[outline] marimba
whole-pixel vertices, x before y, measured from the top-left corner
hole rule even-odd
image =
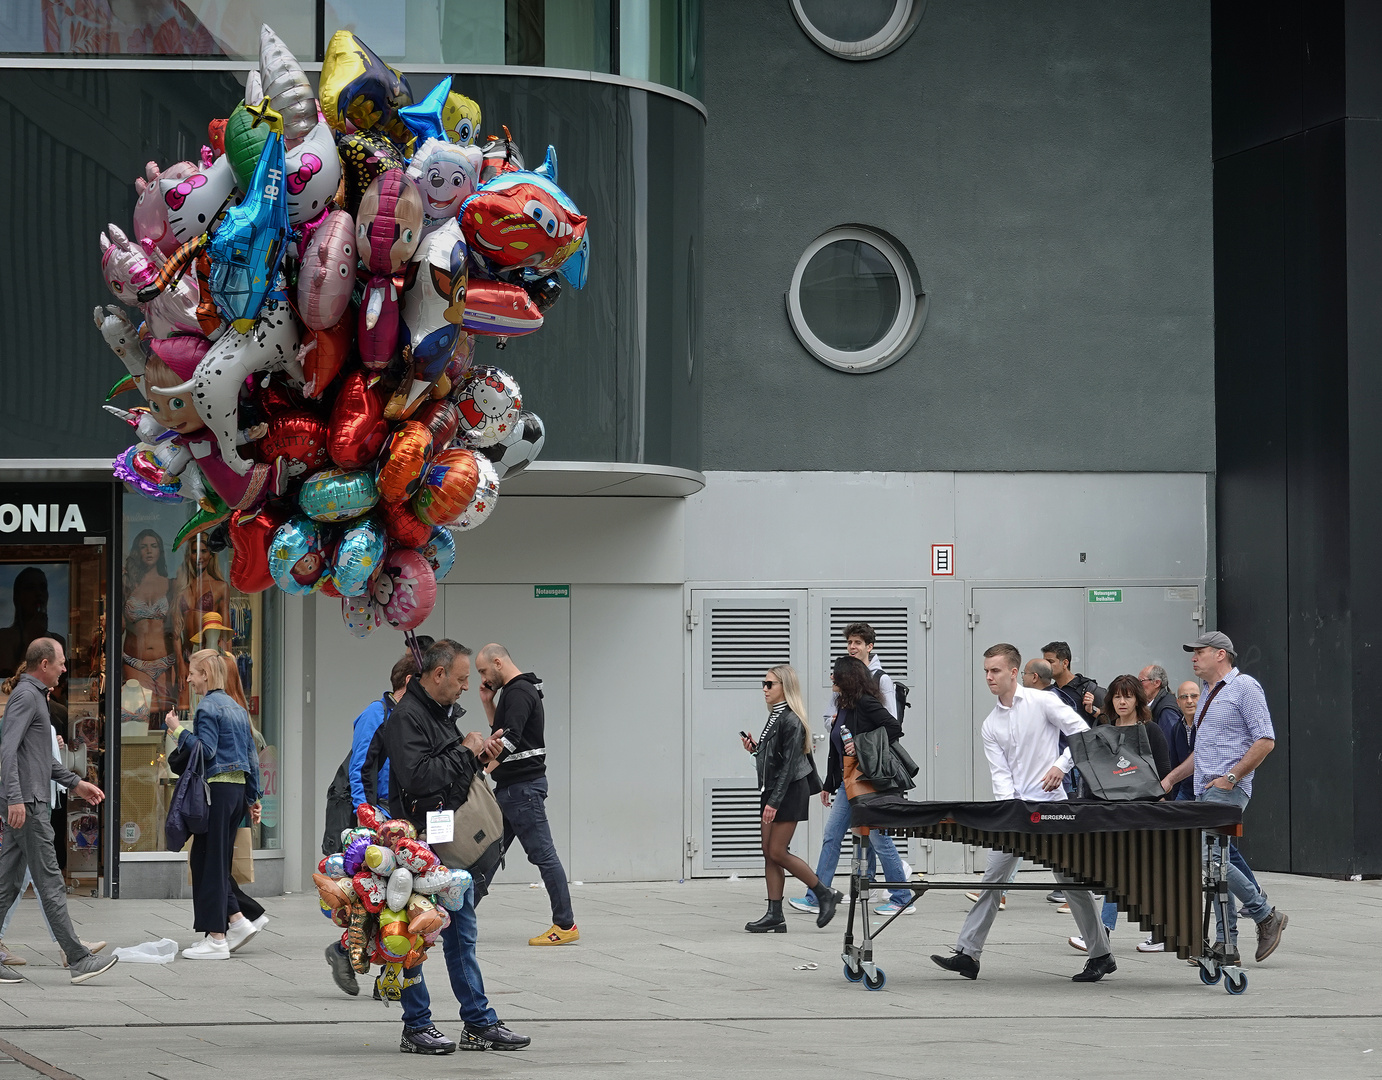
[[[898,796],[878,795],[858,798],[852,806],[851,826],[886,829],[932,840],[947,840],[1012,853],[1076,879],[1079,886],[1104,895],[1180,958],[1198,964],[1203,982],[1213,985],[1223,973],[1227,990],[1235,995],[1246,989],[1246,974],[1238,967],[1222,967],[1209,945],[1215,913],[1227,914],[1228,837],[1241,835],[1241,809],[1228,804],[1195,802],[1005,801],[971,803],[911,802]],[[881,989],[886,975],[873,961],[873,940],[899,916],[895,914],[875,928],[871,923],[871,890],[910,890],[915,900],[932,890],[1048,890],[1051,884],[946,882],[871,882],[866,872],[868,838],[856,834],[851,874],[850,905],[843,952],[846,979]],[[858,945],[854,940],[855,917],[860,919],[861,935]]]

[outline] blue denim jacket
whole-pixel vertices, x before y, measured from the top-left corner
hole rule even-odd
[[[249,802],[257,801],[261,794],[259,769],[252,730],[247,713],[223,690],[214,689],[207,694],[198,706],[194,719],[195,730],[184,729],[179,736],[178,745],[183,746],[188,738],[198,739],[202,743],[206,779],[225,772],[242,771],[246,774],[246,795]]]

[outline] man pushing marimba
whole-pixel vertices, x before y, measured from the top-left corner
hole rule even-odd
[[[1069,750],[1060,750],[1059,737],[1087,730],[1089,726],[1057,695],[1024,687],[1019,680],[1020,653],[1013,645],[996,644],[984,652],[984,669],[987,685],[998,701],[982,725],[983,746],[990,765],[994,797],[998,800],[1020,799],[1032,802],[1053,802],[1066,800],[1062,780],[1073,764]],[[1067,886],[1064,894],[1090,954],[1083,970],[1072,977],[1075,982],[1095,982],[1116,969],[1108,938],[1091,891],[1069,888],[1074,879],[1057,872],[1056,880]],[[938,966],[976,980],[980,969],[979,957],[998,910],[1000,891],[984,888],[963,925],[952,955],[930,957]],[[1020,856],[995,850],[990,852],[983,883],[1007,883]]]

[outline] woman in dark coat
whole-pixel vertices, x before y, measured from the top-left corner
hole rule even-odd
[[[815,893],[819,903],[817,927],[825,927],[835,913],[836,897],[829,885],[821,882],[807,864],[788,850],[798,822],[808,818],[810,796],[822,790],[812,755],[811,735],[806,723],[797,675],[790,665],[780,665],[769,669],[762,683],[768,719],[757,741],[741,733],[744,749],[755,756],[761,800],[761,836],[768,896],[767,912],[759,919],[744,926],[749,933],[786,932],[787,926],[782,909],[786,873],[790,872]]]

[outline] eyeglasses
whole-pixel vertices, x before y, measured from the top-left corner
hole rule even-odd
[[[770,680],[764,680],[761,685],[765,689],[770,689],[775,686],[780,685],[780,683]]]

